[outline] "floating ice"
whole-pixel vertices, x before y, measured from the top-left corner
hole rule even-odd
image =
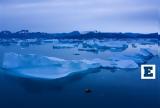
[[[53,47],[55,49],[61,49],[70,48],[74,48],[76,46],[73,44],[54,44]]]
[[[54,43],[55,44],[59,42],[59,40],[57,39],[47,39],[42,41],[45,43]]]
[[[80,48],[77,50],[82,51],[86,51],[91,52],[98,53],[99,50],[96,48]]]
[[[138,67],[137,63],[132,60],[106,60],[97,59],[93,60],[95,61],[101,65],[103,67],[117,68],[137,68]]]
[[[115,43],[115,41],[111,42],[101,42],[97,40],[86,40],[88,41],[84,41],[79,47],[79,50],[82,51],[88,51],[93,52],[104,51],[109,50],[113,52],[119,52],[123,51],[128,48],[128,45],[125,43],[120,41],[116,41]]]
[[[85,60],[87,59],[81,60],[66,60],[53,57],[41,56],[33,54],[24,54],[24,55],[13,53],[6,53],[4,56],[3,62],[3,66],[2,67],[8,70],[8,73],[15,75],[27,77],[33,77],[50,79],[54,79],[63,77],[67,76],[72,73],[81,72],[86,71],[90,69],[102,68],[138,68],[140,63],[141,64],[147,62],[153,55],[152,53],[145,49],[140,49],[139,52],[136,52],[132,54],[126,55],[121,54],[116,56],[112,55],[110,57],[103,59],[96,58],[91,60]]]
[[[140,48],[140,49],[136,51],[138,52],[135,51],[134,53],[127,55],[123,55],[123,57],[121,58],[126,59],[130,59],[134,61],[138,64],[142,64],[145,63],[154,56],[148,49],[144,49]]]
[[[80,61],[70,60],[70,61],[57,58],[53,57],[40,56],[32,54],[26,55],[17,54],[13,53],[6,53],[4,57],[3,68],[4,68],[8,69],[10,74],[19,75],[17,76],[34,77],[41,78],[54,79],[66,76],[70,74],[71,73],[84,71],[92,68],[96,68],[99,67],[99,64],[95,63],[86,63],[82,61]]]

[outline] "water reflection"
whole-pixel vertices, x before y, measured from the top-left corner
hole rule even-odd
[[[55,79],[51,80],[53,79],[49,79],[33,78],[28,78],[24,77],[12,76],[11,74],[7,74],[5,73],[9,70],[3,69],[0,70],[1,78],[3,77],[6,80],[10,82],[15,83],[17,84],[27,92],[31,93],[35,93],[50,92],[59,92],[63,91],[66,86],[72,83],[77,83],[75,82],[79,81],[86,76],[90,74],[97,73],[101,71],[101,69],[99,68],[95,69],[92,69],[77,73],[70,74],[68,77],[59,78]]]

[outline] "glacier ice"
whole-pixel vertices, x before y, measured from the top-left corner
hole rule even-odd
[[[96,52],[109,50],[113,52],[119,52],[123,51],[128,48],[128,45],[124,42],[118,41],[114,42],[116,41],[107,42],[109,41],[102,42],[104,41],[101,42],[96,40],[86,40],[88,41],[84,41],[80,46],[79,44],[79,50],[82,51]]]
[[[10,74],[27,77],[43,78],[48,79],[54,79],[63,77],[67,76],[72,73],[81,72],[86,71],[90,69],[103,68],[138,68],[140,63],[141,64],[147,62],[153,55],[152,53],[145,49],[139,49],[139,51],[135,52],[136,53],[126,55],[124,54],[118,54],[117,56],[113,55],[110,56],[110,57],[102,59],[98,58],[95,58],[91,60],[84,59],[82,60],[66,60],[54,57],[43,56],[32,54],[25,54],[9,53],[5,53],[3,60],[3,62],[2,67],[8,70],[9,75]]]
[[[70,48],[74,48],[76,46],[73,44],[54,44],[53,47],[53,49],[61,49]]]
[[[70,60],[70,61],[53,57],[40,56],[32,54],[24,55],[13,53],[6,53],[4,57],[3,66],[3,68],[8,69],[10,73],[15,75],[29,77],[34,77],[41,78],[54,79],[66,76],[70,74],[71,73],[84,71],[92,68],[96,68],[99,67],[99,64],[95,63],[87,63],[82,61]]]

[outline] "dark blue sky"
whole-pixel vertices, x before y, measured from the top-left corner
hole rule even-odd
[[[0,30],[4,30],[17,31],[23,29],[29,29],[30,31],[53,32],[69,32],[74,30],[85,31],[90,31],[95,30],[109,32],[136,32],[145,33],[154,32],[158,32],[158,5],[160,4],[159,0],[0,0]]]

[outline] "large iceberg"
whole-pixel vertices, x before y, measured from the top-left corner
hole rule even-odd
[[[63,77],[68,75],[71,73],[84,71],[92,68],[96,68],[99,67],[99,64],[95,63],[87,63],[82,61],[78,61],[70,60],[70,61],[53,57],[40,56],[32,54],[27,55],[23,55],[14,53],[6,53],[4,57],[3,68],[8,69],[11,75],[12,74],[20,76],[33,77],[42,78],[53,79]]]
[[[124,55],[123,54],[115,56],[116,55],[111,55],[110,57],[102,59],[98,58],[95,58],[91,60],[84,59],[82,60],[66,60],[54,57],[43,56],[32,54],[25,54],[7,53],[4,56],[2,67],[7,70],[8,73],[11,74],[23,77],[46,78],[44,79],[54,79],[64,77],[69,75],[72,73],[82,72],[86,71],[86,72],[91,69],[104,68],[138,68],[140,63],[141,64],[147,62],[153,55],[152,53],[145,49],[140,49],[139,52],[135,52],[134,54]]]

